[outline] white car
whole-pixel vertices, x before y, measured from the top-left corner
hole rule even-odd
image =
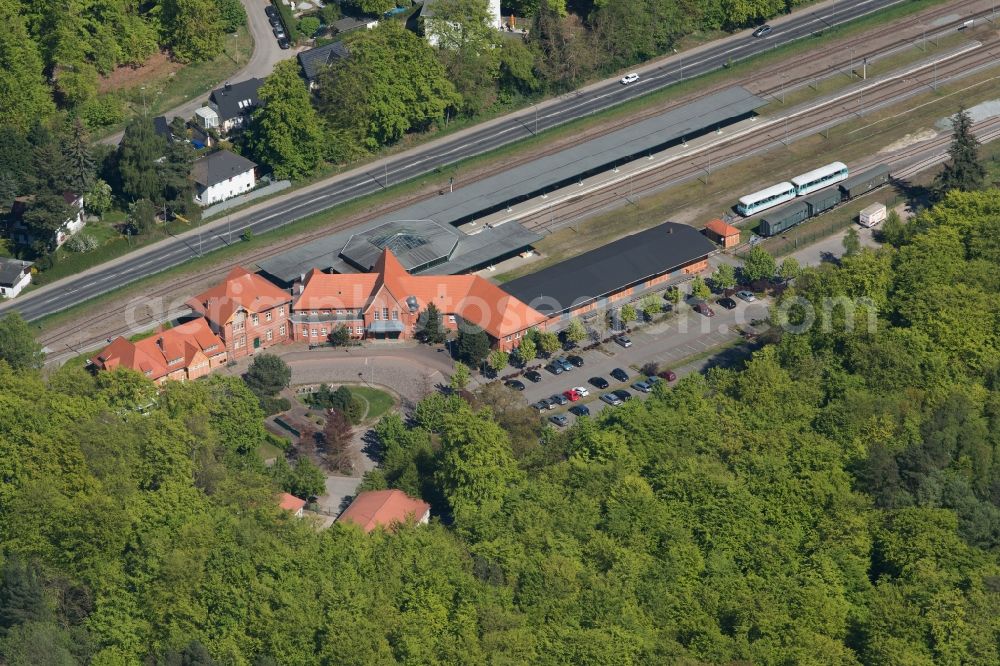
[[[752,302],[756,301],[756,297],[752,292],[745,290],[736,293],[736,296],[746,302]]]
[[[620,79],[621,84],[626,85],[639,81],[639,74],[634,72],[628,74],[624,76]]]
[[[579,394],[582,397],[587,397],[589,394],[589,390],[585,387],[582,386],[572,387],[572,390]]]

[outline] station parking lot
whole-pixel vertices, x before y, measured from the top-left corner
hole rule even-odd
[[[658,321],[635,328],[628,336],[633,344],[628,349],[611,341],[595,349],[557,353],[554,357],[576,354],[583,358],[584,366],[556,375],[540,367],[541,381],[533,383],[522,377],[518,377],[526,386],[521,395],[529,405],[577,386],[587,387],[589,395],[579,400],[539,413],[547,420],[551,415],[567,415],[570,425],[576,417],[567,411],[574,405],[587,405],[593,417],[609,405],[599,399],[602,394],[619,389],[629,390],[634,399],[642,399],[646,395],[630,387],[633,382],[646,380],[639,370],[645,363],[658,362],[661,370],[673,369],[680,378],[685,373],[681,366],[712,349],[739,339],[737,328],[760,331],[749,324],[752,320],[767,318],[770,301],[765,299],[750,303],[738,300],[736,309],[727,310],[715,304],[715,297],[710,302],[715,313],[714,317],[704,317],[683,304],[673,313]],[[609,381],[609,387],[601,391],[587,381],[596,375]],[[616,381],[610,374],[614,368],[621,368],[630,376],[627,382]],[[695,365],[686,372],[695,371],[700,366]],[[541,364],[549,364],[546,358]]]

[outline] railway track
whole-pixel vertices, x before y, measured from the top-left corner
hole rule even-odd
[[[995,41],[937,67],[937,75],[920,70],[908,76],[887,82],[882,86],[876,82],[869,86],[874,92],[864,93],[864,108],[859,107],[858,90],[795,113],[794,117],[773,119],[753,132],[718,142],[708,148],[712,152],[711,168],[719,168],[803,136],[816,133],[841,122],[846,118],[898,102],[933,87],[935,78],[939,81],[970,73],[979,68],[996,64],[1000,55],[1000,41]],[[679,156],[666,162],[628,176],[604,189],[588,193],[585,200],[581,197],[568,199],[544,210],[519,218],[518,222],[531,229],[549,232],[588,216],[617,206],[631,198],[646,195],[696,178],[710,172],[706,158]],[[868,140],[862,136],[844,145]],[[919,152],[927,149],[927,143],[913,149]],[[906,157],[906,151],[893,159]],[[938,138],[946,143],[949,138]]]
[[[152,288],[139,298],[132,299],[120,307],[103,308],[99,314],[74,319],[72,331],[100,331],[73,346],[63,342],[68,336],[67,330],[58,328],[40,336],[39,341],[47,347],[64,346],[68,349],[91,348],[108,338],[145,329],[160,323],[167,311],[161,308],[144,314],[136,314],[141,307],[148,307],[150,301],[161,301],[202,282],[222,278],[237,262],[225,262],[223,265]],[[785,90],[849,65],[848,53],[852,47],[858,50],[856,56],[874,58],[896,50],[912,42],[914,37],[903,35],[907,30],[922,24],[927,24],[976,5],[977,0],[962,0],[892,24],[894,32],[904,36],[876,49],[864,51],[871,39],[869,35],[860,35],[838,44],[838,53],[843,56],[821,70],[812,69],[784,81]],[[300,246],[327,235],[348,229],[423,199],[426,195],[418,195],[351,218],[332,223],[318,230],[301,234],[242,257],[239,263],[252,264],[263,258]],[[787,69],[787,64],[775,63],[741,79],[713,85],[701,90],[696,94],[629,116],[628,123],[633,124],[679,104],[685,104],[734,84],[747,86]],[[504,166],[513,167],[582,143],[604,130],[600,128],[587,132],[578,133],[568,142],[553,144],[545,150],[508,161]],[[934,26],[928,35],[932,38],[953,30],[969,18],[967,14],[961,19]],[[671,183],[649,176],[650,181],[636,187],[635,192],[642,193],[654,187],[662,187]],[[100,326],[110,320],[118,320],[132,312],[128,326]],[[701,172],[704,168],[693,164],[686,173],[675,177],[684,178]],[[588,209],[595,209],[608,204],[599,195]],[[766,95],[775,93],[779,86],[760,89],[757,94]],[[556,217],[556,223],[536,226],[545,229],[560,227],[560,220]],[[989,11],[971,15],[976,18],[990,15]],[[573,217],[581,216],[578,207]],[[488,176],[489,172],[481,174],[480,178]]]

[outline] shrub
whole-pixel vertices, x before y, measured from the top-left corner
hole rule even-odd
[[[260,403],[265,415],[269,416],[287,411],[291,408],[290,402],[286,398],[279,396],[275,397],[270,397],[260,398]]]
[[[78,253],[83,253],[91,251],[98,247],[98,242],[94,237],[88,234],[78,233],[70,238],[66,243],[66,248],[70,251]]]

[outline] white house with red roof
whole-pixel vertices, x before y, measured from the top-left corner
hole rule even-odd
[[[279,508],[290,513],[296,517],[302,517],[306,501],[288,493],[282,493],[279,498]]]

